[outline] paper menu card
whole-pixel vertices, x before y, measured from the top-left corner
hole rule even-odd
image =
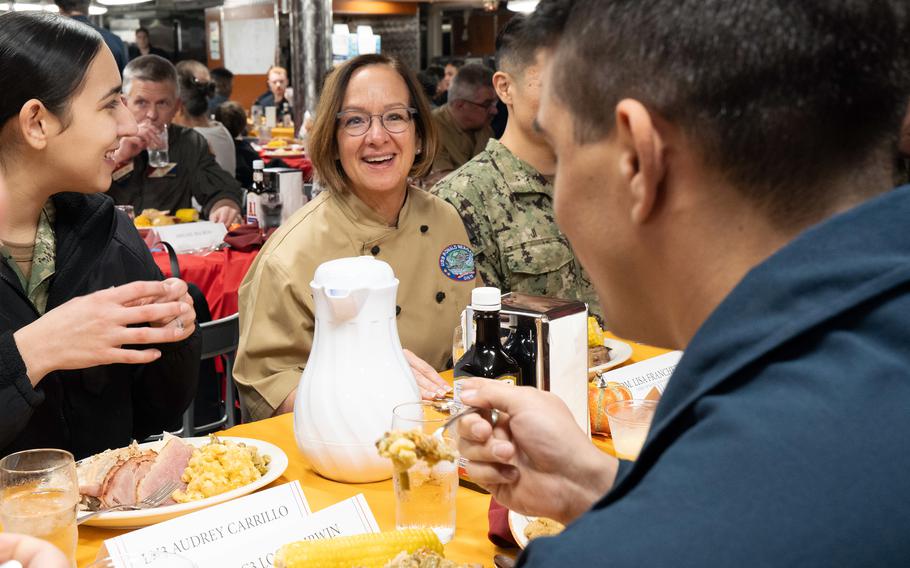
[[[607,372],[602,375],[605,380],[622,384],[630,390],[633,399],[646,399],[650,393],[654,399],[654,394],[662,395],[671,376],[684,352],[680,351],[673,351],[665,354]]]
[[[270,566],[275,551],[283,545],[298,540],[328,538],[379,531],[378,525],[362,494],[312,514],[298,480],[249,495],[106,540],[105,545],[115,567],[120,568],[137,568],[160,551],[176,554],[193,562],[200,567],[214,566],[240,568]]]

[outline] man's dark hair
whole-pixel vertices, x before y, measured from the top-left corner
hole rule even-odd
[[[68,14],[76,12],[80,13],[84,15],[88,15],[90,0],[56,0],[54,2],[62,14]]]
[[[437,82],[443,79],[445,75],[445,71],[443,65],[433,64],[427,67],[424,71],[427,75],[435,78]]]
[[[150,35],[148,29],[144,27],[140,27],[135,30],[135,34],[144,33],[148,36]]]
[[[452,83],[449,88],[449,101],[460,100],[458,99],[471,100],[478,88],[487,87],[492,88],[492,81],[493,71],[484,65],[474,63],[466,65],[460,68],[458,74],[453,78]]]
[[[216,86],[216,93],[225,96],[230,96],[232,90],[232,86],[231,82],[234,76],[232,72],[223,67],[218,67],[210,71],[210,74]]]
[[[70,106],[73,98],[83,87],[89,67],[103,45],[102,36],[92,28],[60,15],[37,12],[9,12],[0,15],[0,77],[9,79],[0,91],[0,166],[15,144],[8,139],[13,131],[5,127],[20,111],[25,103],[33,98],[39,100],[48,111],[60,119],[65,128],[72,118]],[[11,80],[25,77],[29,80]]]
[[[245,110],[238,103],[231,101],[223,103],[216,108],[214,114],[215,120],[222,123],[230,133],[233,138],[237,138],[245,134],[247,125]]]
[[[707,164],[785,225],[814,217],[830,203],[830,181],[890,154],[908,94],[901,20],[892,0],[586,0],[572,5],[554,61],[553,92],[573,114],[576,137],[582,144],[604,138],[613,130],[615,105],[624,98],[637,99],[654,113],[681,127]],[[869,192],[858,179],[855,191]]]
[[[512,17],[501,29],[496,40],[496,59],[498,69],[514,73],[520,73],[529,66],[534,64],[539,50],[551,48],[557,44],[559,37],[559,30],[549,26],[533,25],[528,16],[519,14]]]
[[[417,75],[417,79],[421,86],[425,94],[429,100],[432,100],[436,95],[437,86],[440,79],[436,75],[429,72],[429,70],[422,70]]]

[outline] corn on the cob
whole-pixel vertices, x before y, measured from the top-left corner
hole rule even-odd
[[[284,545],[277,553],[274,560],[276,568],[300,568],[304,567],[323,568],[350,568],[354,567],[373,568],[381,568],[391,559],[403,551],[409,554],[422,548],[426,548],[443,555],[443,546],[434,532],[429,529],[407,529],[373,534],[366,534],[320,540],[300,541]]]
[[[604,345],[604,333],[597,321],[595,317],[589,316],[587,321],[588,325],[587,327],[588,335],[588,347],[596,347]]]

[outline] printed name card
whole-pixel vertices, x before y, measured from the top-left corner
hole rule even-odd
[[[633,399],[645,399],[650,393],[652,399],[655,395],[662,395],[671,376],[684,352],[681,351],[673,351],[656,357],[604,373],[603,377],[608,381],[620,383],[627,387],[632,394]]]
[[[289,483],[198,511],[106,540],[105,545],[116,568],[139,568],[151,563],[153,558],[162,552],[176,554],[193,562],[199,567],[211,566],[245,568],[265,568],[271,566],[275,551],[286,543],[299,540],[327,538],[379,531],[378,525],[362,494],[312,514],[298,481]]]
[[[273,566],[274,554],[282,545],[297,541],[327,539],[343,536],[380,532],[379,527],[363,495],[359,494],[351,498],[326,508],[310,516],[301,523],[291,528],[283,528],[270,536],[272,542],[278,542],[266,551],[255,554],[244,552],[227,557],[219,557],[220,564],[210,564],[218,566],[244,568],[268,568]],[[260,546],[257,551],[266,548]]]
[[[154,227],[161,240],[171,244],[177,253],[185,253],[208,249],[213,249],[222,243],[227,232],[226,227],[221,223],[215,223],[207,221],[200,222],[160,226]]]

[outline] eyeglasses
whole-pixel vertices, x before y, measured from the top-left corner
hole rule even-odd
[[[412,120],[412,116],[417,114],[417,110],[409,107],[391,109],[379,114],[373,114],[357,111],[347,111],[339,112],[336,116],[347,135],[356,136],[364,135],[371,127],[373,118],[378,116],[384,129],[390,133],[401,133],[407,130]]]
[[[488,110],[496,107],[498,103],[498,99],[494,99],[486,101],[479,103],[465,99],[458,99],[470,104],[485,110]]]

